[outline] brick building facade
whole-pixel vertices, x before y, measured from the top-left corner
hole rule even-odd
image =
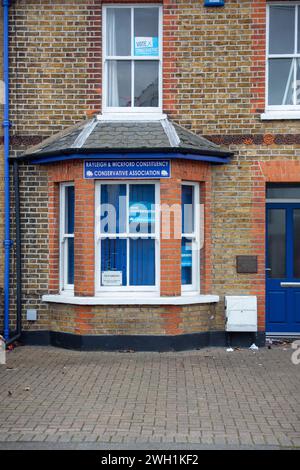
[[[258,341],[263,342],[265,331],[299,333],[300,294],[295,286],[292,299],[270,284],[269,306],[266,307],[266,223],[267,188],[286,188],[296,194],[300,183],[300,115],[296,101],[289,106],[267,106],[265,86],[271,86],[273,60],[291,60],[297,74],[297,45],[293,58],[271,57],[268,63],[270,79],[266,80],[266,56],[273,26],[267,27],[267,16],[275,23],[278,14],[284,14],[284,21],[292,21],[293,13],[298,20],[298,1],[226,0],[224,7],[207,7],[202,0],[127,1],[73,0],[13,0],[10,8],[11,158],[18,158],[22,241],[22,308],[24,340],[79,347],[160,349],[191,347],[208,344],[225,344],[224,295],[255,295],[258,302]],[[97,262],[95,243],[95,189],[98,179],[83,178],[83,159],[108,160],[117,154],[125,160],[137,154],[156,159],[170,159],[171,178],[150,181],[159,183],[160,203],[181,205],[184,183],[200,190],[200,201],[204,208],[203,228],[204,240],[197,266],[195,292],[184,294],[182,290],[182,241],[173,234],[166,241],[162,235],[165,227],[160,227],[158,286],[157,296],[117,296],[112,292],[97,295],[95,281]],[[104,8],[129,7],[137,15],[136,8],[161,6],[159,45],[161,64],[161,106],[159,118],[166,114],[168,143],[131,144],[139,134],[148,137],[137,126],[135,138],[126,130],[123,143],[115,144],[125,122],[149,122],[149,133],[155,118],[131,117],[131,111],[119,118],[120,126],[110,126],[108,143],[95,144],[94,133],[106,122],[116,122],[114,117],[105,118],[105,100],[109,100],[103,73],[106,62],[121,60],[106,58],[102,37],[108,42],[109,19],[103,21]],[[62,295],[61,274],[60,228],[61,183],[75,184],[74,266],[74,300]],[[292,206],[277,208],[294,214],[291,239],[286,238],[286,252],[278,255],[280,259],[294,257],[294,276],[281,275],[282,280],[297,283],[298,244],[298,198],[293,196]],[[13,331],[16,312],[15,291],[15,258],[13,250],[11,265],[11,327]],[[237,256],[248,256],[257,261],[257,269],[242,274],[237,267]],[[37,321],[27,321],[27,309],[37,310]],[[268,13],[269,5],[283,5],[283,12]],[[90,136],[83,135],[89,125],[91,130]],[[271,215],[276,209],[269,200]],[[275,247],[280,247],[276,231]],[[85,136],[82,148],[77,144]],[[293,254],[287,247],[293,244]],[[128,179],[128,192],[132,190]],[[246,335],[247,343],[253,339]]]

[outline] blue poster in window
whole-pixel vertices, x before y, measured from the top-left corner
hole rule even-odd
[[[184,267],[191,267],[192,265],[192,252],[191,245],[190,243],[188,244],[182,244],[181,259],[181,266]]]
[[[127,160],[119,159],[121,160],[114,159],[116,160],[88,160],[84,161],[84,178],[89,179],[131,179],[129,178],[138,179],[156,179],[169,178],[171,175],[171,169],[170,160]]]
[[[135,37],[134,40],[134,55],[137,56],[156,56],[156,58],[159,54],[158,41],[158,37]]]
[[[132,223],[139,224],[153,224],[155,220],[155,209],[152,203],[147,201],[139,201],[141,202],[136,202],[131,204],[129,208],[129,223],[132,224]]]

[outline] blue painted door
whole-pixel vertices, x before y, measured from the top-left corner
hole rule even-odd
[[[267,205],[267,211],[266,216],[267,220],[266,241],[267,250],[266,257],[267,262],[266,271],[266,331],[276,333],[300,333],[300,203],[271,203]]]

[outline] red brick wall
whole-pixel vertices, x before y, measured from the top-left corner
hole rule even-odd
[[[181,262],[181,240],[176,237],[175,229],[178,224],[178,218],[180,215],[178,211],[171,214],[171,222],[170,226],[164,218],[164,214],[161,214],[162,223],[161,228],[161,295],[166,296],[170,295],[172,296],[181,295],[181,276],[180,272]],[[181,205],[181,179],[175,176],[172,171],[172,178],[161,181],[160,190],[161,205],[165,204],[170,206],[175,205]],[[169,228],[170,230],[170,238],[167,238]],[[173,171],[173,161],[172,163],[172,169]]]

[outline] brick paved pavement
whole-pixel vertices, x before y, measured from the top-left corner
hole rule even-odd
[[[33,442],[58,443],[109,443],[114,444],[147,443],[151,446],[156,443],[175,443],[223,446],[269,446],[300,447],[300,366],[293,365],[290,358],[292,351],[289,345],[255,351],[239,350],[230,353],[221,348],[177,353],[119,353],[79,352],[47,347],[20,347],[7,354],[7,366],[0,365],[0,442]]]

